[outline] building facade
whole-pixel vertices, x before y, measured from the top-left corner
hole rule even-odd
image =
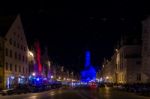
[[[0,39],[0,91],[3,87],[4,85],[4,81],[3,83],[4,79],[4,40],[1,36]]]
[[[121,84],[130,83],[128,84],[135,83],[140,83],[142,82],[141,69],[141,45],[135,42],[136,43],[128,44],[130,43],[125,43],[123,44],[117,49],[116,50],[113,56],[112,56],[110,61],[105,61],[103,64],[102,73],[102,77],[104,81],[105,79],[105,82]]]
[[[26,38],[24,34],[24,32],[20,16],[19,15],[17,16],[10,17],[5,17],[5,21],[6,19],[10,20],[12,18],[12,24],[11,22],[9,26],[7,26],[7,32],[4,32],[4,36],[3,34],[2,37],[4,40],[3,45],[4,43],[3,50],[4,54],[3,61],[3,68],[4,74],[2,78],[5,79],[1,82],[3,82],[3,84],[2,88],[9,88],[13,87],[17,84],[27,83],[27,79],[29,71],[28,70],[28,58],[27,60],[28,52],[28,48]],[[2,25],[6,25],[8,23],[3,23],[2,21]],[[3,29],[6,27],[0,27]],[[1,20],[4,21],[4,19]]]
[[[149,17],[142,22],[143,27],[142,36],[142,74],[143,78],[142,81],[145,82],[150,82],[150,17]]]

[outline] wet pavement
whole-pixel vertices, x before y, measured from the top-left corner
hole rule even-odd
[[[92,89],[88,90],[84,89],[57,89],[43,92],[37,93],[32,93],[16,95],[0,96],[0,99],[150,99],[150,97],[142,96],[132,93],[121,91],[115,90],[111,88],[107,87],[106,88]]]

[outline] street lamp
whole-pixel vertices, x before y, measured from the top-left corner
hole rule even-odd
[[[60,75],[58,79],[61,79]]]
[[[34,57],[34,56],[33,52],[29,51],[28,50],[28,54],[32,57]]]
[[[107,75],[106,77],[107,81],[109,78]]]
[[[51,79],[55,78],[53,77],[55,76],[51,75]]]
[[[37,75],[34,73],[36,72],[32,73],[32,77],[33,76]]]

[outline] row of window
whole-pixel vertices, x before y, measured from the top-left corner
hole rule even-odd
[[[26,56],[19,54],[21,53],[14,52],[14,58],[19,60],[23,60],[22,61],[27,63],[27,57],[24,57]],[[6,50],[4,51],[6,51],[5,55],[11,57],[12,59],[13,55],[13,52],[10,48],[10,51],[7,47]]]
[[[6,62],[6,70],[13,71],[17,72],[28,73],[28,69],[20,66],[14,65],[14,69],[13,66],[13,65]]]
[[[20,50],[26,51],[26,47],[25,47],[22,45],[21,45],[14,40],[14,42],[10,37],[9,41],[10,45],[14,45],[12,46],[22,49]]]

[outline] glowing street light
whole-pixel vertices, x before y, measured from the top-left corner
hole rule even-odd
[[[29,51],[28,50],[29,55],[33,57],[34,57],[34,56],[33,52]]]
[[[60,75],[58,79],[61,79]]]
[[[55,78],[53,77],[55,76],[51,75],[51,79]]]
[[[109,79],[108,75],[107,77],[106,75],[106,79]]]
[[[33,73],[32,72],[32,76],[35,76],[37,74]]]

